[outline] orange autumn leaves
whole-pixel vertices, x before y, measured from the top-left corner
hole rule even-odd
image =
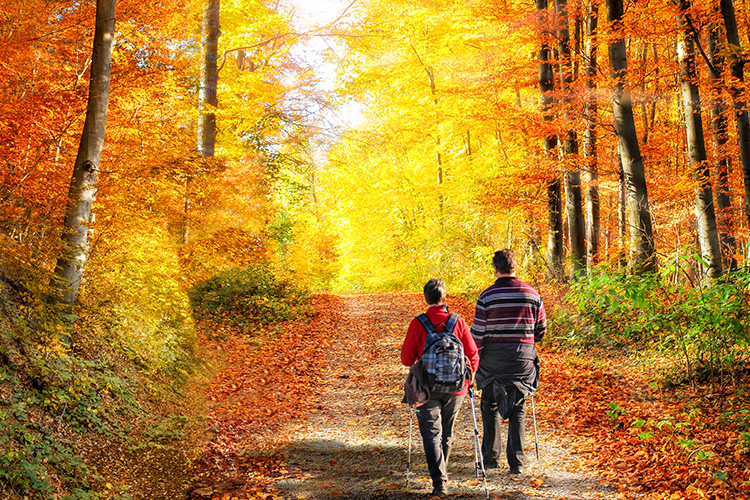
[[[750,478],[746,464],[750,448],[738,446],[739,429],[722,417],[723,408],[745,404],[739,399],[720,402],[718,394],[707,400],[708,388],[673,387],[667,390],[655,379],[615,358],[604,361],[587,360],[542,349],[542,384],[536,399],[537,418],[542,429],[555,435],[586,464],[599,470],[603,479],[619,491],[619,498],[632,498],[646,492],[660,499],[745,498],[748,494],[747,483]],[[212,408],[208,422],[214,433],[198,466],[200,481],[221,482],[227,471],[240,471],[248,480],[234,489],[246,493],[254,489],[273,496],[272,479],[286,473],[284,457],[278,453],[287,438],[286,430],[295,425],[304,425],[307,416],[319,410],[322,374],[332,345],[345,339],[353,324],[342,323],[344,302],[340,297],[323,295],[315,298],[316,316],[280,325],[280,334],[249,338],[215,325],[204,325],[211,334],[202,343],[224,361],[225,370],[216,376],[209,392]],[[451,299],[452,308],[471,322],[474,306],[466,301]],[[417,310],[421,307],[421,295],[403,295],[404,307]],[[344,344],[347,355],[357,356],[358,343]],[[346,497],[346,485],[330,486]],[[384,309],[376,314],[387,317],[390,313]],[[373,356],[373,363],[386,362]],[[384,408],[383,418],[390,418]],[[357,383],[368,384],[365,378]]]
[[[689,388],[679,387],[665,388],[657,382],[648,380],[645,374],[618,361],[608,368],[604,363],[546,353],[542,355],[543,365],[542,389],[540,395],[544,402],[542,420],[549,429],[567,434],[571,439],[571,449],[588,457],[591,464],[601,471],[602,476],[626,493],[654,492],[658,498],[747,498],[750,473],[746,465],[749,456],[734,449],[740,431],[736,427],[721,422],[722,405],[726,410],[728,401],[723,404],[710,394],[710,387]]]

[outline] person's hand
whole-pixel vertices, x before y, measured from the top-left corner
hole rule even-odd
[[[471,364],[469,358],[465,356],[465,365],[468,367],[470,375],[470,387],[474,386],[475,380],[475,376],[476,374],[471,367]]]

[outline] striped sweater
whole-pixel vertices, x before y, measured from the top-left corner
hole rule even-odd
[[[480,295],[477,302],[471,333],[480,352],[489,344],[501,344],[516,343],[533,344],[542,340],[546,329],[546,314],[541,297],[531,286],[514,277],[501,277]]]

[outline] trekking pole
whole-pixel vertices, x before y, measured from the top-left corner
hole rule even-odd
[[[406,480],[406,489],[409,490],[410,474],[411,451],[412,447],[412,437],[413,417],[413,413],[417,410],[411,409],[413,408],[408,408],[410,417],[409,420],[409,432],[408,451]]]
[[[534,393],[532,393],[531,396],[532,408],[533,420],[535,440],[536,454],[536,458],[538,462],[539,459],[539,448],[538,441],[537,424],[535,412]]]
[[[484,466],[482,454],[480,447],[479,433],[478,430],[475,409],[475,404],[473,387],[469,387],[469,393],[471,402],[474,434],[475,454],[475,473],[476,479],[479,479],[479,470],[481,469],[485,493],[486,497],[489,498],[486,472]]]

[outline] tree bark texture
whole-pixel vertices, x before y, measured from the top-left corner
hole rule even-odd
[[[58,259],[52,283],[50,296],[53,303],[63,306],[67,312],[72,309],[78,293],[89,250],[88,237],[92,216],[92,209],[96,194],[99,169],[106,130],[110,89],[111,65],[115,25],[116,0],[97,0],[96,15],[86,116],[70,184],[62,238],[62,254]]]
[[[709,277],[716,278],[722,274],[721,250],[718,233],[711,181],[711,171],[708,163],[703,132],[702,115],[695,63],[695,48],[693,34],[689,22],[687,11],[690,5],[688,0],[681,0],[678,20],[681,31],[678,37],[677,50],[680,69],[680,85],[685,116],[688,157],[694,183],[696,220],[699,242],[702,255],[708,266],[707,273]]]
[[[732,0],[720,0],[720,6],[727,36],[727,41],[730,46],[729,54],[731,74],[734,82],[730,90],[734,103],[736,125],[738,136],[741,163],[743,171],[745,198],[745,214],[750,225],[750,119],[748,115],[746,103],[742,97],[742,85],[744,81],[744,62],[742,55],[734,8]]]
[[[729,135],[728,130],[728,106],[723,94],[722,75],[725,71],[726,61],[720,51],[721,43],[721,35],[719,25],[712,24],[709,30],[709,36],[708,51],[711,64],[709,68],[712,94],[711,99],[711,111],[712,137],[714,153],[714,168],[716,183],[716,214],[722,253],[722,263],[725,269],[735,270],[737,266],[737,262],[735,258],[736,247],[729,181],[729,174],[731,162],[728,152]]]
[[[627,74],[626,45],[621,33],[622,29],[623,5],[622,0],[607,0],[607,16],[613,31],[608,49],[613,83],[613,112],[620,156],[622,161],[627,193],[627,214],[629,230],[630,260],[633,270],[638,273],[656,271],[655,248],[644,166],[640,151],[634,119],[630,89],[626,84]]]
[[[583,205],[580,170],[577,169],[565,172],[566,206],[568,215],[569,233],[569,243],[571,250],[571,276],[574,280],[581,276],[586,274],[586,248],[584,236],[585,234],[585,226],[583,214]]]
[[[548,230],[547,253],[547,273],[550,278],[564,278],[563,263],[564,246],[563,237],[561,179],[554,171],[547,184],[548,200]],[[538,59],[540,98],[544,121],[549,122],[553,121],[554,92],[554,76],[551,49],[547,41],[549,37],[548,0],[535,0],[539,28],[540,44]],[[557,137],[548,131],[544,141],[545,158],[553,161],[557,147]]]
[[[215,110],[218,106],[218,96],[217,92],[218,78],[218,40],[220,33],[220,0],[204,0],[201,41],[201,66],[199,92],[198,141],[197,148],[199,153],[204,156],[214,156],[216,139],[216,117]]]
[[[629,239],[629,232],[627,228],[627,188],[625,180],[625,174],[622,166],[621,155],[617,154],[620,156],[618,174],[618,208],[617,212],[618,230],[618,262],[621,268],[627,267],[628,254],[626,241]]]
[[[566,205],[568,220],[569,241],[571,256],[571,275],[572,279],[586,272],[585,263],[585,233],[579,163],[579,152],[577,132],[573,127],[565,131],[564,150],[566,163],[565,180]],[[569,23],[567,0],[554,0],[558,31],[558,50],[560,57],[560,64],[559,68],[563,109],[571,123],[570,110],[572,103],[571,88],[575,78],[570,46]]]
[[[583,111],[585,122],[583,145],[584,170],[586,190],[585,198],[586,216],[587,267],[590,269],[597,264],[599,257],[600,229],[600,207],[598,181],[597,148],[597,105],[595,76],[598,70],[597,65],[597,45],[598,4],[593,0],[589,0],[586,5],[585,28],[586,37],[585,48],[585,83],[587,92],[583,105]]]
[[[199,155],[212,158],[215,154],[216,134],[216,110],[218,106],[218,41],[220,34],[220,0],[204,0],[201,36],[201,59],[198,104],[197,143],[197,150]],[[190,237],[190,214],[192,206],[191,197],[192,174],[188,173],[185,183],[185,197],[181,241],[182,245],[188,245]]]

